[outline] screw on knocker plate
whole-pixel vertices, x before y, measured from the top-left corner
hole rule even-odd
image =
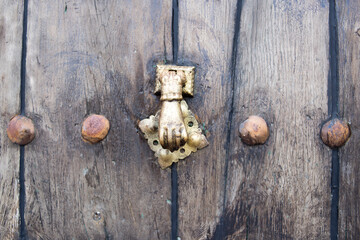
[[[183,159],[192,153],[207,146],[208,142],[205,136],[203,135],[195,116],[189,109],[187,104],[183,98],[182,93],[193,96],[194,76],[195,67],[191,67],[164,65],[157,65],[156,74],[156,82],[155,93],[161,93],[161,109],[154,115],[139,122],[139,127],[144,134],[150,147],[155,153],[161,168],[164,169],[172,165],[173,162],[178,162],[179,159]]]

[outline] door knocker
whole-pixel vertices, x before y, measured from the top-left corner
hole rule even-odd
[[[156,72],[156,80],[155,93],[161,93],[161,109],[155,115],[151,115],[150,117],[139,122],[139,127],[144,134],[150,147],[155,153],[161,168],[164,169],[172,165],[173,162],[178,162],[179,159],[183,159],[199,149],[205,148],[208,144],[206,137],[204,136],[194,115],[189,109],[187,104],[183,98],[182,93],[193,96],[194,80],[195,72],[195,67],[164,65],[157,65]]]

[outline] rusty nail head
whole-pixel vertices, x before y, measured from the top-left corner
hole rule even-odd
[[[351,131],[348,123],[342,120],[336,118],[331,120],[330,120],[323,125],[321,131],[321,138],[324,143],[331,148],[338,148],[342,146],[346,143],[349,138],[351,134]]]
[[[268,138],[269,136],[269,129],[267,125],[265,120],[261,117],[252,115],[240,125],[239,129],[239,133],[242,140],[245,144],[250,145],[264,144]]]
[[[85,119],[82,125],[82,139],[86,142],[94,144],[95,143],[99,142],[104,139],[107,135],[109,131],[110,127],[110,124],[107,118],[101,115],[91,114],[93,115],[91,115]]]
[[[20,145],[25,145],[29,143],[34,139],[35,135],[35,128],[33,123],[32,120],[26,117],[21,115],[17,115],[12,118],[9,123],[7,129],[7,134],[10,140],[14,143],[16,143]]]

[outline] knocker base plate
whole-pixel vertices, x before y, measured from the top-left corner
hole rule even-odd
[[[184,159],[192,153],[207,146],[208,142],[206,138],[202,133],[202,131],[199,127],[199,124],[194,114],[190,111],[186,102],[183,99],[181,102],[181,109],[187,133],[188,133],[188,140],[185,145],[181,147],[177,150],[172,152],[167,149],[165,149],[161,146],[158,133],[159,120],[160,110],[155,115],[151,115],[150,117],[139,122],[139,127],[144,134],[152,151],[154,151],[159,163],[160,167],[164,169],[172,165],[172,163],[177,162],[181,159]]]

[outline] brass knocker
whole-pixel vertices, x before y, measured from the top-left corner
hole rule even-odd
[[[183,93],[188,95],[193,96],[193,91],[195,71],[194,67],[177,66],[167,65],[157,65],[156,74],[156,82],[155,93],[161,93],[161,110],[148,118],[139,122],[139,127],[144,134],[151,149],[154,151],[160,165],[163,169],[172,165],[173,162],[177,162],[179,159],[183,159],[199,149],[203,148],[208,145],[207,139],[203,134],[194,115],[189,109],[187,104],[183,98]]]

